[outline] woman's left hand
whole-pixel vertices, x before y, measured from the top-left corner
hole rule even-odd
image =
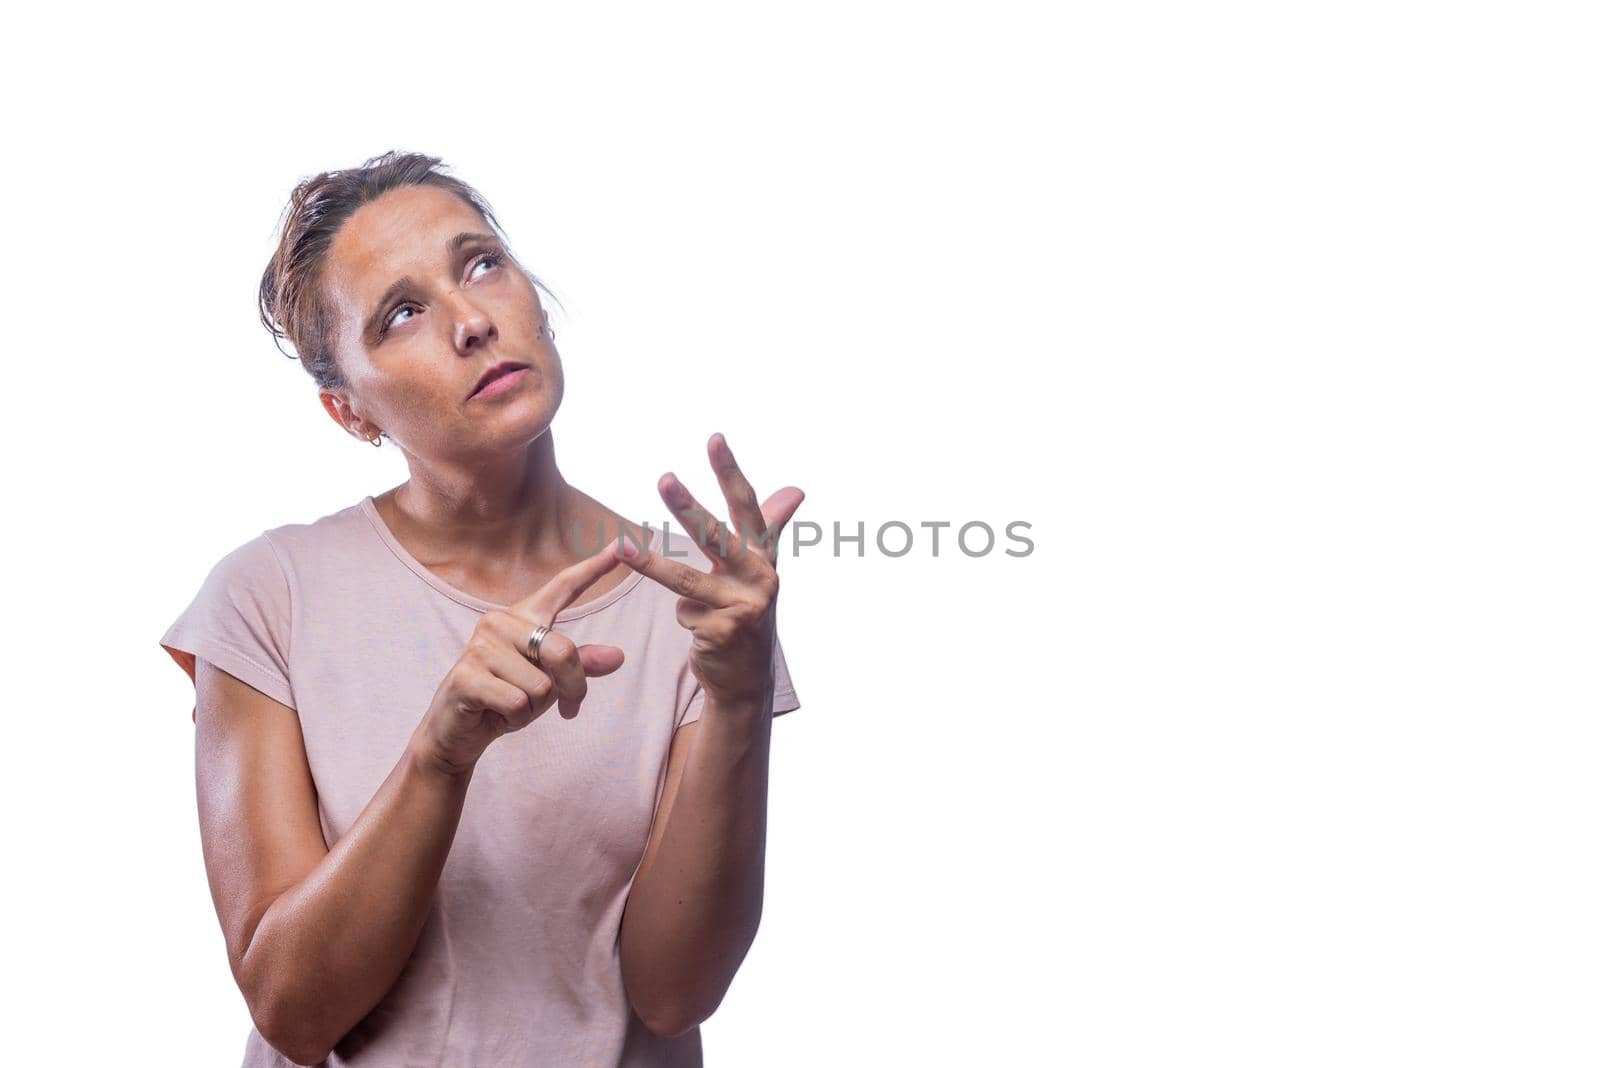
[[[668,473],[657,483],[660,496],[712,562],[712,572],[704,572],[622,539],[616,550],[617,559],[679,594],[677,621],[695,634],[689,664],[709,699],[724,707],[766,708],[771,700],[778,581],[776,569],[781,533],[805,497],[798,487],[781,488],[761,504],[721,434],[712,435],[707,449],[734,524],[730,528],[701,506],[675,475]]]

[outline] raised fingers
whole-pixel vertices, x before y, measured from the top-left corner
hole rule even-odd
[[[675,474],[668,471],[658,482],[658,492],[664,502],[715,565],[720,561],[725,562],[736,547],[725,526],[714,514],[704,508]]]
[[[752,555],[766,555],[762,546],[766,544],[765,523],[762,534],[752,536],[747,525],[744,530],[731,530],[702,505],[673,473],[668,472],[657,484],[663,500],[683,524],[712,562],[714,570],[721,565],[745,574]]]
[[[712,435],[708,445],[708,454],[729,508],[729,516],[736,534],[753,542],[764,542],[767,526],[756,494],[740,468],[724,436],[719,433]]]

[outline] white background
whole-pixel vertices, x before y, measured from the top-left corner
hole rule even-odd
[[[293,182],[395,147],[436,153],[491,199],[521,256],[563,299],[553,313],[569,384],[555,431],[566,476],[616,509],[659,522],[654,479],[669,468],[712,493],[704,439],[723,430],[760,489],[802,485],[815,522],[1030,521],[1034,554],[867,556],[786,558],[780,629],[803,708],[775,726],[767,901],[761,934],[721,1009],[703,1028],[708,1065],[1592,1065],[1597,1059],[1596,518],[1597,40],[1574,4],[808,5],[457,5],[51,6],[8,30],[4,47],[8,516],[7,976],[7,1062],[237,1064],[250,1021],[231,977],[202,867],[193,782],[192,687],[156,642],[219,556],[268,527],[318,517],[406,478],[399,451],[355,444],[318,407],[310,378],[269,344],[252,302]]]

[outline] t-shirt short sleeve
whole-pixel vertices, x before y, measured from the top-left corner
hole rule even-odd
[[[295,706],[289,678],[288,659],[291,616],[290,585],[276,551],[264,533],[228,553],[213,566],[193,600],[165,632],[159,643],[194,682],[197,658],[203,658],[253,688],[291,708]]]
[[[800,704],[790,679],[780,640],[775,634],[774,638],[773,679],[773,717],[799,708]],[[699,719],[703,709],[705,693],[696,680],[688,705],[676,726],[680,727]]]

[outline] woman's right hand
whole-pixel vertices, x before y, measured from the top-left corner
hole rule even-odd
[[[577,645],[554,629],[541,640],[538,666],[525,656],[526,642],[537,625],[549,626],[556,615],[618,563],[613,551],[606,550],[566,568],[530,596],[503,611],[489,611],[480,618],[463,653],[443,679],[411,742],[417,755],[432,766],[457,775],[470,770],[492,741],[507,733],[522,729],[559,699],[563,717],[575,716],[587,690],[586,678],[611,674],[623,664],[623,650],[608,645]]]

